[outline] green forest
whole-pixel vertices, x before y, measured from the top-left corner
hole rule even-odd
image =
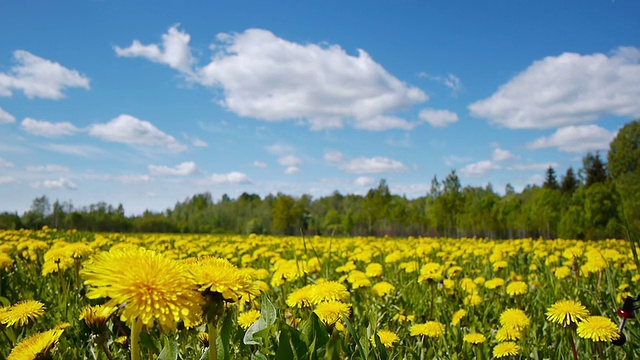
[[[531,237],[585,239],[624,238],[640,231],[640,120],[635,120],[622,127],[610,145],[605,157],[596,152],[584,155],[581,169],[568,168],[563,173],[548,167],[543,186],[528,186],[518,193],[508,184],[500,196],[490,184],[485,187],[464,186],[454,169],[442,179],[433,176],[430,193],[413,199],[391,194],[386,180],[382,180],[364,196],[335,192],[329,196],[314,198],[309,195],[294,197],[283,193],[271,194],[263,198],[256,194],[244,193],[234,199],[224,194],[219,201],[214,201],[210,193],[197,194],[162,212],[147,211],[141,215],[126,216],[122,205],[115,206],[102,202],[79,208],[68,202],[51,201],[45,195],[34,199],[30,210],[21,215],[7,212],[0,214],[0,229],[38,229],[44,226],[53,228],[105,232],[221,233],[246,234],[363,236],[425,236],[511,238]]]

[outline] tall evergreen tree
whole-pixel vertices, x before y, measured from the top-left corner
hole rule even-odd
[[[607,178],[607,174],[606,165],[600,157],[599,152],[594,155],[589,152],[583,159],[583,163],[585,179],[585,186],[588,187],[596,183],[604,183]]]
[[[571,195],[577,189],[579,185],[579,181],[575,175],[572,167],[569,167],[566,172],[565,176],[563,177],[560,189],[562,194],[566,194]]]
[[[557,180],[556,176],[555,171],[553,167],[549,166],[546,172],[546,175],[545,180],[543,184],[543,188],[555,190],[559,189],[560,187]]]

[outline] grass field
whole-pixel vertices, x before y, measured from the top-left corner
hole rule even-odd
[[[624,346],[614,346],[619,318],[616,312],[625,297],[637,294],[635,285],[640,277],[627,241],[618,240],[596,241],[520,239],[497,241],[479,239],[417,238],[357,238],[127,234],[102,234],[58,231],[46,228],[40,231],[0,231],[0,302],[0,358],[19,359],[243,359],[481,359],[504,358],[529,359],[639,359],[637,323],[631,319],[625,331],[628,341]]]

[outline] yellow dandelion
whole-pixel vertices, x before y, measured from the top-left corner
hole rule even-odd
[[[477,333],[473,332],[475,333],[470,333],[465,335],[463,339],[463,341],[474,345],[480,344],[486,342],[486,338],[483,334]]]
[[[377,263],[372,263],[366,266],[365,272],[366,276],[371,277],[376,277],[380,276],[383,272],[383,267],[381,264]]]
[[[589,314],[588,310],[580,302],[572,300],[559,300],[550,307],[547,310],[546,316],[549,321],[559,324],[565,327],[579,322],[585,319]]]
[[[520,348],[516,343],[509,341],[505,341],[507,342],[502,342],[496,345],[493,349],[493,355],[495,358],[499,358],[518,355]]]
[[[1,323],[7,326],[25,326],[30,322],[43,315],[45,308],[43,303],[35,300],[23,300],[7,308],[4,308],[5,310],[0,318]]]
[[[336,323],[340,319],[342,314],[349,317],[351,305],[337,301],[330,301],[328,302],[323,302],[317,305],[314,311],[316,314],[325,325],[332,325]]]
[[[445,327],[442,323],[435,321],[428,321],[428,322],[420,324],[413,325],[410,329],[410,336],[417,336],[424,335],[428,337],[434,338],[443,336],[445,331]]]
[[[312,304],[318,304],[322,302],[333,301],[343,301],[347,299],[350,295],[346,287],[342,284],[338,282],[332,281],[323,281],[325,282],[320,282],[314,285],[312,293]]]
[[[0,269],[4,269],[7,270],[13,266],[13,260],[7,253],[0,251]]]
[[[497,261],[492,264],[493,270],[495,272],[496,272],[507,267],[508,265],[507,261],[501,260],[499,261]]]
[[[308,285],[298,289],[294,290],[286,299],[286,304],[290,307],[299,307],[297,308],[306,307],[310,307],[312,304],[313,289],[314,285]]]
[[[111,315],[115,312],[116,308],[102,305],[92,306],[88,305],[83,308],[80,315],[79,320],[84,320],[85,324],[95,333],[100,333],[105,329],[105,325]]]
[[[473,293],[464,298],[464,304],[474,307],[479,305],[483,302],[483,298],[478,294],[477,293]]]
[[[571,270],[569,267],[565,266],[560,266],[555,269],[554,274],[555,277],[560,280],[565,278],[571,275]]]
[[[494,289],[498,287],[502,286],[505,284],[505,280],[501,278],[492,278],[494,279],[487,280],[484,284],[485,288],[490,289]]]
[[[399,341],[399,338],[396,333],[393,332],[388,330],[378,330],[376,334],[377,334],[380,340],[380,343],[386,348],[390,348],[394,345],[393,344]],[[373,346],[376,346],[375,335],[370,336],[370,341]]]
[[[110,307],[114,307],[124,304],[120,317],[123,321],[135,324],[136,318],[146,325],[151,327],[156,320],[164,329],[174,329],[177,321],[182,320],[186,322],[198,322],[201,315],[201,305],[202,299],[200,294],[196,291],[183,263],[169,259],[160,254],[142,248],[132,247],[127,247],[105,252],[98,253],[85,267],[81,272],[85,279],[85,284],[89,285],[88,297],[92,299],[106,297],[110,299],[105,305]]]
[[[247,329],[260,318],[261,313],[257,310],[249,310],[238,315],[237,321],[240,326],[244,329],[246,330]]]
[[[506,288],[506,293],[510,296],[512,297],[525,294],[528,292],[528,286],[525,282],[521,281],[513,281],[508,284]]]
[[[41,358],[46,358],[53,349],[58,341],[64,330],[60,329],[54,329],[33,335],[21,341],[14,347],[9,355],[8,354],[7,360],[33,360]]]
[[[460,309],[453,314],[452,319],[452,324],[453,326],[457,326],[460,322],[463,317],[466,316],[467,312],[465,309]]]
[[[499,342],[510,341],[516,340],[520,339],[522,335],[522,331],[519,329],[506,326],[507,327],[502,327],[496,332],[495,337]]]
[[[197,335],[198,340],[200,341],[203,346],[208,347],[209,345],[209,336],[207,332],[199,332]]]
[[[506,309],[501,315],[499,321],[502,326],[516,329],[521,330],[526,327],[530,324],[530,319],[525,313],[525,312],[519,309]]]
[[[618,331],[618,327],[609,318],[601,316],[589,316],[577,325],[577,333],[582,338],[600,342],[609,342],[617,339],[621,336]]]
[[[420,269],[419,282],[429,281],[430,282],[436,282],[442,280],[442,274],[443,270],[441,264],[432,262],[426,264]]]
[[[380,297],[382,297],[391,293],[395,290],[395,286],[394,286],[388,282],[384,281],[383,281],[376,284],[372,287],[372,292],[376,295]]]
[[[191,273],[199,291],[204,292],[219,293],[225,301],[234,302],[238,301],[240,297],[256,296],[259,292],[257,286],[252,277],[252,270],[244,271],[231,264],[228,260],[214,257],[205,257],[192,261],[188,262],[188,268]]]

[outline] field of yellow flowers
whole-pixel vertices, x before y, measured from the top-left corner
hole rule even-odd
[[[636,359],[640,357],[638,324],[632,318],[624,331],[628,340],[622,347],[611,343],[619,337],[617,310],[627,296],[636,296],[640,276],[628,243],[621,240],[598,241],[523,239],[502,241],[438,238],[358,238],[129,234],[101,234],[43,228],[39,231],[0,231],[0,359],[251,359]]]

